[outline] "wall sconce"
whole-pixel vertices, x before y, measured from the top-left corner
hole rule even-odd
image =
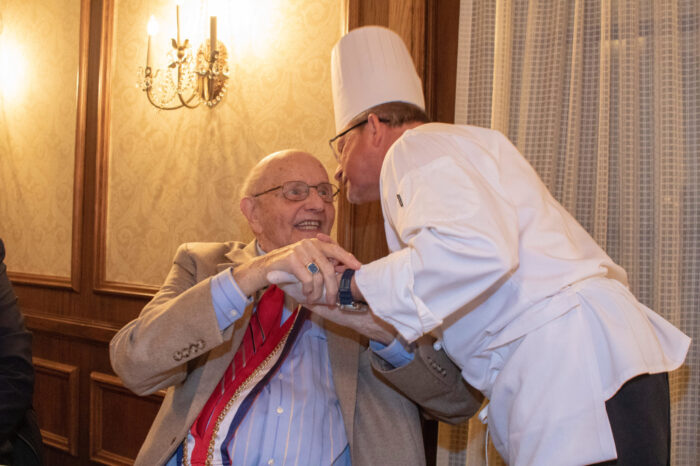
[[[159,109],[172,110],[184,107],[195,108],[203,103],[212,108],[220,102],[225,94],[229,72],[227,48],[217,38],[217,16],[210,16],[209,38],[204,40],[195,53],[188,38],[181,42],[180,25],[180,7],[183,0],[178,0],[176,5],[177,36],[171,40],[172,48],[167,55],[167,68],[154,70],[152,66],[151,47],[151,39],[157,32],[159,26],[152,15],[148,23],[148,38],[146,68],[139,68],[138,86],[145,92],[150,103]]]

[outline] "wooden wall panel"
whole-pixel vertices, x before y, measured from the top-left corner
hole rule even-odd
[[[79,412],[78,385],[79,367],[35,357],[33,361],[36,373],[35,392],[34,403],[38,418],[44,443],[74,456],[78,455]]]
[[[158,291],[158,287],[110,281],[106,279],[107,231],[109,159],[111,100],[110,94],[112,73],[113,47],[116,2],[112,0],[104,0],[101,21],[99,79],[101,92],[98,98],[98,106],[97,135],[95,161],[95,194],[94,251],[92,269],[93,287],[95,291],[117,295],[151,297]]]
[[[423,77],[427,111],[433,121],[454,123],[457,63],[459,23],[460,0],[433,0],[428,2],[426,14],[425,53],[425,65]]]
[[[79,63],[77,73],[76,116],[74,156],[73,201],[71,249],[71,262],[70,277],[59,277],[28,273],[13,272],[9,271],[8,276],[13,282],[41,286],[78,290],[80,285],[81,269],[81,247],[83,211],[84,162],[87,95],[87,74],[90,16],[90,0],[80,0],[80,22],[79,43],[74,45],[78,48]]]
[[[145,397],[138,397],[125,387],[118,377],[93,371],[90,375],[90,460],[103,464],[111,465],[116,464],[132,464],[148,431],[150,424],[142,423],[134,423],[134,419],[147,419],[152,420],[155,416],[165,395],[164,391]]]

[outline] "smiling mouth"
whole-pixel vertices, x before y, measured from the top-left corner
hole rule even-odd
[[[306,220],[295,224],[295,228],[305,231],[312,231],[319,230],[321,226],[321,222],[316,220]]]

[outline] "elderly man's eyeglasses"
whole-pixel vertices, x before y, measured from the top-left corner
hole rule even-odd
[[[338,194],[339,190],[336,186],[330,183],[320,183],[317,185],[309,185],[301,181],[288,181],[283,184],[253,195],[252,197],[257,197],[281,189],[284,197],[289,200],[294,201],[304,201],[308,196],[311,188],[315,189],[322,200],[329,203],[333,202],[334,198]]]
[[[367,123],[368,123],[369,119],[365,119],[351,126],[345,130],[341,132],[334,137],[329,140],[329,145],[337,161],[339,162],[343,147],[341,147],[340,142],[341,142],[340,138],[344,136],[351,131]],[[380,122],[387,123],[390,121],[386,119],[380,118],[379,119]]]

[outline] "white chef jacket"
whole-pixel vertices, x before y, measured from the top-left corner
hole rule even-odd
[[[390,255],[363,266],[356,274],[356,283],[376,315],[392,324],[408,342],[430,331],[439,336],[447,353],[461,367],[463,377],[490,399],[488,422],[495,446],[509,464],[589,464],[617,457],[604,403],[627,381],[638,374],[670,371],[682,365],[691,339],[636,300],[628,290],[626,272],[609,258],[577,221],[553,198],[528,162],[500,132],[482,128],[433,123],[407,130],[387,152],[380,175],[381,200]]]

